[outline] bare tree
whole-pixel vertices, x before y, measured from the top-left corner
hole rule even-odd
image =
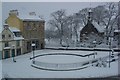
[[[59,33],[60,37],[60,43],[62,46],[62,40],[64,32],[63,33],[64,28],[63,30],[65,23],[66,11],[62,9],[60,10],[59,10],[55,12],[54,11],[51,15],[52,19],[50,21],[49,19],[49,24],[54,27],[56,27]]]
[[[103,20],[102,21],[105,26],[105,30],[106,36],[105,34],[106,37],[106,41],[108,45],[108,43],[109,35],[110,37],[113,30],[114,26],[118,16],[117,12],[117,8],[116,3],[110,2],[112,3],[107,3],[107,5],[105,7],[107,11],[106,10],[106,14]]]
[[[88,18],[88,14],[89,8],[85,8],[81,10],[76,14],[79,15],[80,21],[82,25],[83,23],[84,27],[87,23]]]
[[[73,15],[73,26],[76,38],[76,42],[77,44],[79,40],[78,39],[79,30],[78,30],[80,26],[79,27],[80,21],[80,17],[78,13],[77,13]]]
[[[110,3],[105,4],[107,5],[102,5],[98,6],[93,9],[93,17],[94,21],[95,21],[100,25],[105,26],[105,34],[106,42],[108,45],[108,40],[109,36],[112,36],[112,33],[116,24],[118,15],[117,12],[117,4],[116,6],[117,3],[110,2]]]
[[[68,35],[71,40],[73,39],[71,38],[75,36],[75,38],[76,42],[75,40],[76,44],[79,40],[78,37],[79,39],[79,26],[80,28],[79,24],[82,23],[80,21],[80,17],[78,13],[75,13],[72,15],[67,16],[66,22],[67,20],[66,25],[67,23],[66,27],[67,25],[66,29],[67,27],[67,31],[70,31],[68,33],[70,34]]]
[[[106,10],[104,5],[99,5],[101,6],[98,6],[94,8],[93,9],[93,20],[97,22],[98,24],[102,23],[102,22],[106,15],[107,10]]]

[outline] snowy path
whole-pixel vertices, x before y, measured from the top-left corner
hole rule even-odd
[[[15,57],[15,58],[17,62],[15,64],[12,60],[12,58],[4,60],[3,61],[3,69],[2,67],[3,73],[3,77],[18,78],[80,78],[97,77],[103,77],[117,75],[118,73],[118,63],[117,61],[112,63],[111,62],[111,67],[109,68],[110,67],[103,68],[105,67],[96,67],[92,66],[88,68],[80,70],[72,71],[50,71],[42,70],[31,67],[31,62],[30,57],[32,57],[32,53],[28,53],[28,54],[23,55]],[[94,51],[72,51],[56,50],[37,50],[39,51],[35,51],[35,55],[50,53],[58,53],[56,52],[65,53],[73,53],[71,54],[75,53],[75,54],[77,53],[82,55],[85,54],[91,53]],[[109,52],[96,52],[99,54],[95,57],[98,58],[103,57],[108,55]],[[93,58],[92,56],[91,58]]]

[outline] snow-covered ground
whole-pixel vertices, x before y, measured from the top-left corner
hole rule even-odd
[[[91,46],[91,49],[94,48],[93,46],[94,44],[90,44],[89,42],[88,43],[79,43],[78,44],[74,42],[74,43],[73,42],[68,42],[69,43],[69,47],[68,48],[81,49],[81,48],[89,48]],[[45,46],[46,46],[46,48],[60,48],[61,46],[63,48],[60,44],[59,42],[59,39],[52,39],[49,41],[47,39],[45,39],[45,43],[47,44]],[[98,45],[98,44],[95,44],[96,46],[95,48],[97,48],[97,49],[109,49],[109,45],[106,44],[104,40],[103,43]],[[112,46],[113,48],[120,48],[118,47],[118,42],[117,41],[114,41],[112,42]],[[66,42],[63,43],[63,46],[67,46],[68,44]],[[91,41],[90,41],[91,42]],[[77,47],[76,47],[77,46]],[[64,47],[65,48],[65,47]]]
[[[0,79],[2,79],[2,61],[0,59]]]
[[[2,61],[2,63],[3,69],[2,67],[3,73],[2,72],[3,76],[3,77],[16,78],[81,78],[96,77],[100,77],[113,76],[118,74],[118,61],[114,62],[111,63],[111,67],[109,69],[108,65],[107,67],[99,67],[91,66],[87,68],[79,70],[71,71],[50,71],[38,69],[31,66],[32,62],[30,59],[31,56],[32,58],[32,52],[30,53],[19,56],[15,57],[15,58],[17,62],[13,62],[12,59],[12,58],[7,59]],[[64,56],[63,58],[63,55],[55,56],[56,55],[52,56],[45,56],[40,58],[40,57],[37,59],[44,62],[45,61],[52,63],[52,61],[56,62],[57,63],[66,60],[66,62],[72,62],[74,59],[76,62],[80,60],[82,61],[89,60],[93,59],[93,56],[88,57],[84,58],[79,57],[75,58],[75,55],[74,57],[72,56]],[[62,50],[51,50],[45,49],[43,50],[39,50],[35,51],[35,55],[43,54],[54,53],[66,53],[79,54],[83,55],[93,53],[93,51],[74,51],[66,50],[68,51]],[[106,56],[110,53],[108,52],[103,52],[97,51],[98,55],[95,57],[97,58]]]

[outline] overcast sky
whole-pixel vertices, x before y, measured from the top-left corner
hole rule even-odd
[[[44,16],[45,21],[47,22],[50,18],[50,14],[55,11],[62,9],[66,9],[68,15],[71,14],[75,13],[84,8],[89,7],[95,7],[99,5],[106,4],[103,2],[90,2],[92,3],[88,2],[3,2],[2,5],[2,20],[4,24],[4,20],[8,17],[9,11],[14,9],[15,10],[17,9],[20,13],[22,15],[28,14],[30,12],[34,12],[32,11],[37,12],[35,13],[43,16]]]

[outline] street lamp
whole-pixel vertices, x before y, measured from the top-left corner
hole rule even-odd
[[[15,45],[12,45],[12,54],[13,62],[16,62],[15,57],[14,59],[15,53]]]
[[[33,42],[32,46],[33,52],[33,61],[32,61],[34,65],[35,61],[35,57],[34,59],[35,55],[34,52],[35,48],[35,44]]]

